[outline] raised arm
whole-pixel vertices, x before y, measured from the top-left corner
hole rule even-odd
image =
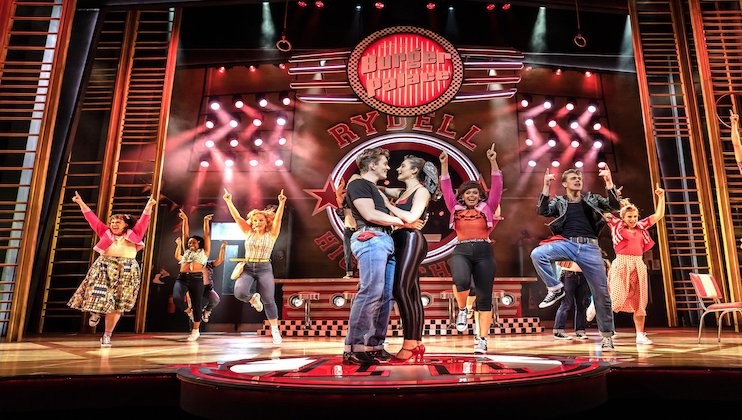
[[[72,201],[78,204],[86,220],[94,231],[99,235],[97,236],[103,236],[108,229],[107,225],[101,221],[82,199],[77,191],[75,191],[75,195],[73,196]]]
[[[739,115],[730,110],[731,134],[731,138],[733,146],[735,159],[737,163],[741,173],[742,173],[742,141],[739,126]]]
[[[665,190],[661,188],[659,183],[657,183],[656,187],[654,192],[658,199],[655,213],[650,216],[650,220],[651,224],[655,224],[664,217],[665,213],[666,202],[665,195]]]
[[[221,265],[223,263],[225,256],[225,249],[227,245],[227,243],[226,242],[222,242],[220,246],[219,254],[213,263],[214,267]]]
[[[227,205],[230,214],[243,232],[247,233],[252,232],[252,228],[250,224],[239,214],[239,212],[234,205],[232,199],[232,195],[225,187],[224,192],[223,198]]]
[[[503,189],[503,183],[502,174],[499,168],[496,158],[497,158],[497,154],[494,149],[495,145],[494,142],[490,148],[486,152],[487,159],[490,161],[491,171],[491,180],[490,191],[487,200],[488,206],[492,209],[497,209],[501,201]]]
[[[141,215],[132,229],[134,235],[133,240],[138,241],[142,239],[148,227],[150,221],[152,209],[157,203],[154,197],[150,196]]]
[[[278,197],[279,204],[273,221],[273,225],[271,229],[271,235],[275,237],[279,235],[281,227],[282,217],[284,212],[285,204],[287,198],[284,194],[284,190],[282,189],[279,194]]]
[[[213,214],[209,214],[204,216],[203,223],[204,245],[204,251],[207,256],[210,254],[210,248],[211,242],[210,235],[211,237],[210,223],[213,218]]]
[[[181,253],[182,245],[181,238],[177,237],[175,241],[176,242],[175,257],[176,261],[180,262],[182,259],[182,251]]]
[[[453,212],[454,208],[457,203],[451,180],[449,173],[448,160],[448,155],[444,150],[439,156],[439,160],[441,164],[441,190],[443,194],[444,200],[445,203],[449,212]]]
[[[554,182],[555,176],[550,173],[547,167],[544,177],[542,191],[539,197],[537,204],[537,213],[542,216],[550,217],[558,215],[555,204],[553,202],[554,200],[549,201],[550,193],[550,187],[553,180]]]
[[[181,246],[185,247],[190,236],[189,227],[189,221],[187,216],[183,210],[179,209],[178,217],[181,219]],[[185,249],[183,248],[182,250],[184,253]]]
[[[605,186],[607,193],[607,205],[606,210],[620,210],[621,206],[621,198],[620,193],[613,182],[611,172],[607,164],[599,172],[599,176],[603,178],[605,182]]]

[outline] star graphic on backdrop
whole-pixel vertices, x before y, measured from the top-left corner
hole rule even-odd
[[[319,189],[304,189],[303,191],[314,197],[318,200],[313,211],[312,216],[313,216],[322,211],[327,207],[338,208],[337,204],[336,191],[330,177],[329,176],[323,188]]]

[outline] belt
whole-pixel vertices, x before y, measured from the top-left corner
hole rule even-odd
[[[489,242],[488,240],[484,239],[471,239],[469,240],[464,240],[457,242],[460,243],[468,243],[485,242]]]
[[[358,227],[357,231],[361,232],[366,231],[376,231],[383,232],[388,234],[391,233],[391,227],[373,226],[360,226],[362,227]]]
[[[598,244],[598,240],[596,238],[582,237],[572,237],[568,238],[569,241],[581,244]]]
[[[256,259],[254,260],[248,260],[245,262],[252,263],[263,263],[270,262],[270,259]]]

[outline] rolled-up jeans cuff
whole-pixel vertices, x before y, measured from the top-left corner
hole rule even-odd
[[[547,290],[552,292],[556,292],[562,289],[563,287],[563,283],[560,282],[557,286],[552,286],[554,287],[547,286]]]

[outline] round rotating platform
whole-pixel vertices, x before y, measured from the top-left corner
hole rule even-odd
[[[177,375],[181,382],[181,408],[192,414],[209,418],[244,418],[250,412],[270,413],[276,416],[294,417],[310,410],[324,418],[331,416],[351,416],[355,413],[370,415],[370,410],[404,410],[413,408],[420,414],[439,414],[483,408],[501,414],[554,417],[591,409],[607,401],[607,364],[598,360],[552,356],[426,354],[423,363],[387,364],[368,366],[343,365],[341,355],[310,355],[303,357],[240,360],[221,363],[212,363],[179,368]]]

